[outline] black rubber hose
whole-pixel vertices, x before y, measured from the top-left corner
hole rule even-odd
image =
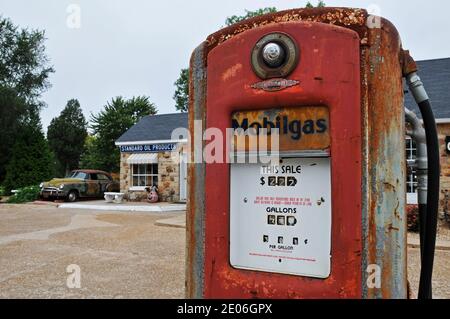
[[[419,221],[420,241],[420,249],[421,263],[423,260],[423,252],[425,243],[424,241],[426,237],[426,227],[427,205],[425,204],[419,204]]]
[[[423,256],[421,266],[421,271],[418,297],[421,299],[432,299],[432,280],[435,252],[439,203],[440,179],[440,161],[439,144],[436,123],[429,100],[426,100],[418,104],[422,115],[426,132],[428,160],[429,165],[428,174],[428,184],[427,207],[423,244]]]

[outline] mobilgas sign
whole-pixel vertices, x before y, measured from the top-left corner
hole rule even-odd
[[[235,145],[246,145],[250,148],[249,143],[241,143],[239,139],[245,138],[246,134],[240,134],[249,129],[255,129],[258,134],[262,129],[266,129],[269,136],[273,129],[278,129],[279,135],[279,143],[280,151],[320,150],[324,150],[330,147],[330,131],[329,112],[327,107],[323,106],[303,106],[298,107],[275,109],[259,111],[254,111],[236,112],[232,114],[232,126],[235,131]]]
[[[170,152],[176,149],[176,144],[174,143],[169,143],[165,144],[161,144],[139,145],[133,145],[121,146],[119,150],[123,153],[153,153],[166,152]]]
[[[279,134],[290,135],[290,138],[294,140],[300,140],[303,134],[307,135],[314,134],[321,134],[326,132],[328,128],[328,124],[326,119],[310,120],[312,119],[307,120],[303,123],[299,120],[295,119],[291,120],[288,116],[277,117],[274,122],[270,121],[268,117],[264,117],[261,123],[257,121],[249,124],[249,118],[244,118],[240,124],[237,120],[233,120],[233,129],[242,129],[245,131],[251,128],[255,128],[257,133],[262,129],[267,129],[268,134],[271,134],[271,130],[275,129],[279,129]]]

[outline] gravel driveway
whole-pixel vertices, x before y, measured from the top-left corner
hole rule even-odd
[[[174,213],[168,214],[111,213],[65,209],[48,206],[19,205],[15,206],[0,205],[0,298],[184,298],[184,251],[185,229],[154,226],[155,221],[176,216]],[[79,265],[81,272],[81,288],[69,289],[66,283],[69,275],[66,271],[69,265]]]

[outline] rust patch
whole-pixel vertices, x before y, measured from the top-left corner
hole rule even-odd
[[[204,249],[203,244],[203,210],[201,198],[204,191],[202,183],[202,167],[194,163],[195,139],[191,137],[190,144],[189,164],[187,166],[188,183],[190,190],[188,194],[186,217],[186,269],[185,292],[187,298],[199,298],[203,297],[203,273],[204,269],[203,260]],[[206,43],[202,43],[194,52],[191,57],[190,64],[189,93],[189,128],[192,137],[194,135],[195,120],[205,120],[206,114],[206,66],[207,50]]]
[[[381,272],[382,285],[381,289],[369,289],[365,291],[365,298],[389,298],[401,299],[407,297],[406,270],[406,247],[403,243],[406,233],[403,190],[397,181],[405,178],[405,166],[403,153],[398,151],[404,148],[404,126],[402,74],[405,63],[402,53],[400,37],[395,27],[388,20],[382,19],[381,28],[368,29],[368,47],[364,47],[362,51],[363,63],[363,103],[365,111],[366,131],[368,142],[364,147],[367,158],[367,189],[368,197],[364,246],[364,257],[366,265],[375,264],[381,267]],[[367,278],[363,268],[364,277],[363,283]],[[407,63],[408,68],[414,67]]]
[[[394,227],[393,224],[390,224],[388,228],[389,231],[399,231],[401,230],[397,227]]]
[[[418,67],[416,61],[413,59],[408,50],[402,50],[400,56],[400,60],[402,64],[402,71],[404,76],[405,76],[418,71]]]
[[[354,30],[359,33],[362,43],[367,43],[367,30],[366,23],[368,14],[366,10],[349,8],[313,8],[311,9],[293,9],[265,15],[246,20],[223,29],[209,36],[207,39],[209,50],[242,33],[248,30],[273,24],[285,22],[293,22],[297,21],[325,23],[345,27]]]
[[[243,290],[244,293],[252,295],[253,298],[257,298],[259,296],[264,296],[264,298],[276,298],[276,294],[277,290],[270,284],[263,281],[257,281],[238,275],[227,269],[223,269],[220,271],[218,271],[218,276],[221,280],[222,287],[226,290],[235,289]]]
[[[389,183],[384,183],[384,185],[385,189],[391,191],[395,192],[396,191],[396,187],[393,184]]]

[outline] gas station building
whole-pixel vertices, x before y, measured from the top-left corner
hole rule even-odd
[[[187,170],[185,158],[185,146],[188,140],[172,140],[172,132],[178,128],[187,128],[188,122],[188,117],[187,113],[146,116],[126,132],[115,143],[120,149],[120,191],[125,194],[125,198],[131,201],[141,201],[147,197],[146,187],[157,186],[160,201],[167,202],[185,202],[187,197]]]

